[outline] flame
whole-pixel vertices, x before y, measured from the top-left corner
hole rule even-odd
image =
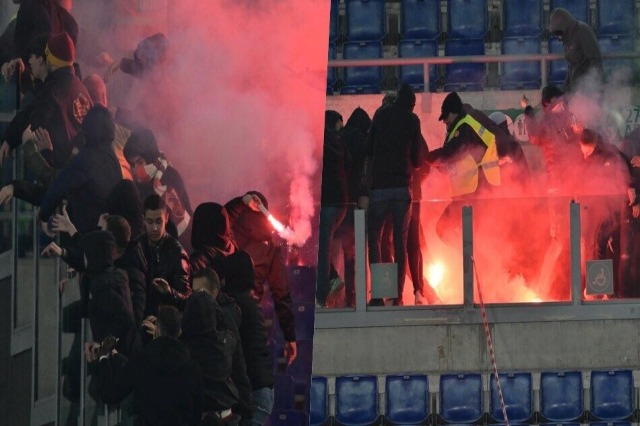
[[[443,280],[445,273],[445,264],[439,261],[437,261],[427,266],[427,276],[429,284],[435,289],[437,289]]]

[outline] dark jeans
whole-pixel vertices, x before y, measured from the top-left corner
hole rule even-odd
[[[355,245],[354,210],[350,208],[347,210],[346,215],[336,232],[336,236],[340,241],[343,253],[344,261],[344,271],[345,293],[346,306],[355,307]]]
[[[387,217],[390,213],[393,226],[394,257],[398,266],[398,297],[402,296],[406,271],[406,252],[411,210],[411,190],[407,187],[399,188],[377,189],[371,191],[369,203],[368,226],[369,238],[368,242],[370,263],[380,263],[382,259],[381,250],[381,243],[383,227]]]
[[[346,212],[345,206],[322,206],[320,212],[320,223],[318,249],[317,284],[316,293],[316,299],[319,305],[325,305],[329,291],[329,287],[331,263],[331,255],[330,250],[331,246],[331,242],[338,227],[344,219]]]

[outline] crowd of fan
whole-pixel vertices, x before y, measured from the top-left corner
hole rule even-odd
[[[286,267],[272,238],[272,229],[260,209],[268,200],[254,190],[223,205],[207,201],[193,210],[182,178],[167,160],[141,111],[127,111],[107,105],[107,81],[94,73],[82,80],[75,56],[79,27],[72,15],[55,0],[13,0],[20,4],[18,13],[0,40],[3,79],[18,82],[20,106],[4,134],[0,149],[0,161],[6,165],[13,151],[21,148],[27,179],[7,181],[0,191],[0,203],[5,204],[15,197],[37,206],[43,232],[54,238],[41,254],[59,257],[79,274],[81,299],[76,320],[89,317],[92,341],[85,344],[85,356],[93,367],[99,398],[106,403],[120,402],[143,425],[264,424],[273,407],[273,352],[268,346],[267,328],[259,304],[268,283],[284,338],[283,356],[290,363],[296,358],[296,341],[293,312]],[[141,41],[132,57],[110,62],[105,78],[120,70],[137,79],[148,78],[167,56],[166,36],[157,34]],[[66,378],[65,392],[72,400],[78,393],[72,384],[81,378]]]

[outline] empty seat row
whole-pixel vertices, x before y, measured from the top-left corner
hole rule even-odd
[[[392,424],[430,424],[430,416],[437,415],[438,424],[477,424],[505,422],[501,400],[495,380],[489,375],[489,408],[485,410],[483,404],[483,375],[475,373],[447,374],[440,376],[437,403],[439,409],[432,409],[428,376],[420,374],[390,375],[385,377],[384,395],[385,407],[383,413],[379,408],[378,377],[369,375],[341,376],[335,378],[335,420],[341,425],[363,425],[376,423],[382,414],[386,422]],[[590,385],[590,404],[587,416],[583,399],[584,389],[582,375],[579,371],[544,372],[540,374],[539,405],[534,402],[532,373],[500,373],[500,385],[508,419],[511,424],[523,423],[562,424],[581,422],[626,422],[632,419],[635,410],[633,373],[629,370],[599,370],[591,372]],[[311,400],[310,413],[311,425],[327,424],[330,418],[329,407],[328,378],[315,376],[312,380],[310,395]],[[533,409],[539,406],[539,413]]]
[[[500,89],[507,90],[538,89],[541,85],[541,70],[539,61],[504,62],[500,66]],[[444,81],[444,91],[483,91],[486,74],[486,65],[482,63],[454,63],[445,66]],[[383,74],[382,67],[348,67],[344,71],[342,94],[364,94],[379,93]],[[437,40],[402,40],[397,48],[399,57],[413,58],[418,57],[437,57],[439,49]],[[541,54],[541,40],[536,37],[507,37],[502,40],[500,52],[504,55],[531,54]],[[485,54],[485,42],[481,39],[450,39],[444,43],[444,56],[481,56]],[[382,42],[348,42],[343,45],[343,59],[374,59],[383,57]],[[624,52],[635,52],[635,39],[630,36],[600,36],[598,40],[603,53]],[[408,65],[399,67],[398,81],[411,85],[415,91],[425,91],[423,65]],[[561,85],[565,78],[567,70],[566,60],[558,60],[549,62],[547,78],[550,83]],[[610,75],[617,69],[627,68],[634,69],[634,59],[607,59],[602,62],[606,75]],[[437,66],[429,65],[429,90],[434,92],[439,78]],[[556,36],[549,39],[548,49],[550,53],[563,54],[563,45]],[[330,68],[328,72],[327,83],[330,95],[337,80],[335,70]],[[336,52],[335,45],[331,45],[329,49],[330,59],[335,59]]]
[[[385,0],[345,0],[345,12],[347,25],[346,39],[350,41],[381,41],[385,35]],[[421,39],[432,40],[438,38],[442,32],[441,21],[440,0],[400,0],[400,30],[402,39]],[[488,31],[488,4],[486,0],[446,0],[447,34],[448,38],[483,38]],[[502,0],[502,20],[504,37],[515,37],[539,36],[546,28],[546,24],[543,20],[543,0]],[[618,0],[614,1],[600,0],[596,2],[596,30],[601,35],[633,35],[636,31],[635,21],[636,11],[635,0]],[[589,23],[589,0],[550,0],[550,10],[561,7],[570,11],[578,20]],[[338,0],[331,0],[330,42],[336,42],[339,36],[338,25]]]

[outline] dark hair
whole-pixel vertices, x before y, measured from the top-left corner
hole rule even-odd
[[[126,219],[122,216],[118,215],[110,215],[107,219],[107,230],[113,234],[117,247],[123,249],[127,247],[130,241],[131,237],[131,228],[129,224]]]
[[[326,110],[325,113],[325,128],[328,129],[334,129],[338,121],[343,121],[342,115],[336,111],[334,110]]]
[[[123,153],[128,162],[131,162],[132,157],[140,156],[149,164],[153,163],[160,155],[160,153],[155,136],[151,130],[143,128],[141,129],[133,130],[124,148]]]
[[[176,338],[180,337],[181,327],[181,315],[177,308],[169,305],[164,305],[159,307],[157,317],[157,321],[156,325],[159,329],[159,334],[162,336],[166,336]]]
[[[143,213],[146,213],[146,211],[153,211],[161,209],[166,212],[167,208],[166,204],[163,199],[159,195],[154,193],[148,196],[145,200],[143,206]]]
[[[584,144],[585,145],[594,145],[598,142],[599,136],[596,132],[590,129],[584,129],[581,135],[580,139],[580,143]]]
[[[202,268],[193,273],[192,277],[195,281],[196,278],[204,278],[207,284],[206,286],[209,293],[213,295],[215,294],[217,295],[220,291],[221,285],[219,277],[217,273],[213,269],[209,268]]]
[[[43,33],[33,38],[27,47],[27,52],[30,56],[32,54],[37,57],[45,57],[45,52],[48,40],[50,39],[51,35],[50,33]]]

